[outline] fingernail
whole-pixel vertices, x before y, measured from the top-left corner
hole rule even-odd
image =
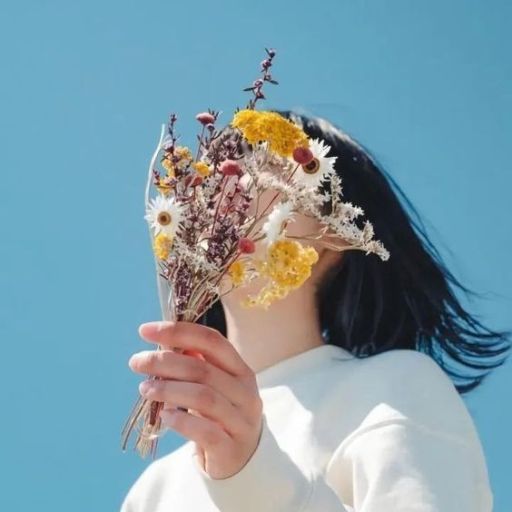
[[[142,395],[145,395],[149,390],[152,386],[152,384],[151,382],[146,380],[146,381],[141,382],[139,385],[139,390]]]
[[[155,323],[155,325],[157,332],[158,332],[166,328],[173,327],[171,326],[175,325],[175,322],[165,320],[167,321],[159,321]]]
[[[145,331],[147,335],[149,330],[150,333],[152,331],[157,333],[161,331],[167,327],[169,327],[175,324],[175,322],[169,321],[154,321],[150,322],[144,323],[139,326],[139,332],[144,331]]]
[[[135,354],[131,356],[128,361],[128,365],[132,370],[135,364],[136,365],[138,361],[138,354]]]

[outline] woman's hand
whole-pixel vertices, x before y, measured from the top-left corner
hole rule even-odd
[[[236,474],[248,461],[257,447],[261,433],[263,404],[260,397],[254,372],[242,359],[230,342],[215,329],[191,322],[171,322],[163,321],[142,324],[139,329],[140,336],[147,341],[162,345],[162,350],[144,351],[134,354],[128,362],[133,371],[172,380],[148,380],[141,383],[139,390],[144,397],[153,401],[164,402],[164,409],[161,413],[162,423],[195,442],[197,454],[205,471],[214,479],[222,479]],[[189,355],[175,353],[170,349],[177,347],[185,349]],[[169,409],[177,406],[187,407],[189,412]]]

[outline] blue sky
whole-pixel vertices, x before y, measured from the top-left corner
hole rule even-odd
[[[0,263],[0,331],[3,342],[2,488],[0,509],[13,512],[31,510],[66,511],[117,510],[125,493],[149,461],[120,450],[120,430],[137,395],[138,378],[126,365],[131,354],[149,347],[136,335],[139,323],[159,318],[151,255],[143,213],[143,189],[148,160],[169,113],[177,110],[184,142],[194,143],[196,113],[210,107],[223,111],[226,123],[234,107],[246,104],[247,94],[240,91],[256,76],[265,45],[277,48],[274,73],[281,85],[269,89],[268,107],[300,107],[333,120],[369,148],[398,181],[424,217],[451,270],[468,286],[486,295],[469,307],[493,328],[510,328],[511,291],[510,164],[508,156],[512,131],[510,2],[463,0],[412,2],[405,0],[273,1],[119,2],[19,1],[3,5],[0,26],[2,64],[0,129],[3,151]],[[498,512],[512,509],[509,475],[512,422],[510,403],[512,370],[510,361],[465,400],[481,435],[489,466]],[[160,455],[178,447],[185,439],[169,434],[160,445]]]

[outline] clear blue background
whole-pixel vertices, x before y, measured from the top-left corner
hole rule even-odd
[[[226,123],[236,105],[244,106],[249,96],[240,90],[257,76],[264,46],[276,46],[275,76],[281,85],[268,88],[268,107],[301,107],[334,120],[373,151],[396,178],[424,216],[450,267],[465,284],[487,295],[471,306],[491,327],[511,327],[510,139],[512,134],[511,3],[506,1],[440,0],[416,3],[406,0],[249,2],[233,1],[166,2],[112,1],[18,1],[3,4],[0,17],[2,175],[0,264],[2,364],[2,448],[0,509],[12,512],[32,510],[65,511],[117,510],[126,492],[148,463],[132,451],[120,452],[120,430],[138,394],[139,377],[126,366],[131,353],[152,347],[137,338],[139,323],[159,318],[151,254],[143,214],[143,189],[148,161],[169,112],[178,111],[183,142],[193,144],[196,127],[194,115],[210,106],[223,111]],[[510,407],[511,363],[506,364],[465,400],[478,427],[487,456],[498,512],[512,510],[510,479],[512,412]],[[159,448],[165,454],[185,441],[169,433]]]

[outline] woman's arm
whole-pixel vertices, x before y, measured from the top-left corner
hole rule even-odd
[[[196,467],[212,500],[218,508],[224,512],[305,512],[350,512],[345,508],[336,492],[331,488],[321,476],[315,477],[310,474],[305,474],[279,446],[269,427],[264,414],[261,437],[255,452],[243,468],[237,474],[225,479],[212,479],[196,461]]]

